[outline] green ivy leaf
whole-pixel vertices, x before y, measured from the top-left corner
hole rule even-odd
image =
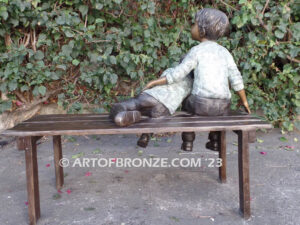
[[[66,21],[65,17],[61,16],[58,16],[55,20],[58,25],[62,25],[66,23]]]
[[[110,56],[110,63],[114,65],[117,64],[117,61],[115,56]]]
[[[47,90],[45,86],[39,86],[38,89],[39,93],[43,96],[46,94],[46,90]]]
[[[80,61],[76,59],[74,59],[73,61],[72,59],[72,64],[76,66],[78,66],[80,63]]]
[[[24,91],[30,90],[28,89],[30,88],[26,85],[22,85],[24,86],[21,86],[20,90],[23,92]]]
[[[74,159],[79,158],[84,156],[84,153],[82,152],[79,153],[74,155],[72,155],[72,159]]]
[[[103,8],[103,4],[99,3],[96,3],[95,7],[97,10],[101,10]]]
[[[263,143],[264,141],[264,140],[257,138],[257,142],[259,143]]]
[[[151,37],[150,36],[150,31],[149,30],[145,30],[144,32],[144,36],[147,38]]]
[[[83,17],[87,14],[88,10],[88,6],[84,5],[80,5],[79,8],[79,10]]]
[[[275,36],[280,39],[282,39],[283,38],[285,33],[278,29],[275,31]]]
[[[288,140],[288,139],[284,137],[280,137],[280,141],[285,142],[289,141]]]
[[[7,20],[8,16],[7,9],[5,6],[1,6],[0,9],[0,16],[5,20]]]
[[[75,33],[69,30],[66,30],[65,33],[66,37],[70,38],[75,36]]]
[[[141,150],[139,150],[138,153],[139,156],[142,156],[143,155],[143,151]]]
[[[44,53],[41,51],[39,50],[35,53],[34,58],[37,60],[42,60],[44,57]]]
[[[105,22],[106,21],[100,18],[97,18],[95,22],[96,24]]]
[[[118,79],[118,76],[117,75],[113,73],[114,74],[111,74],[109,79],[110,79],[111,84],[116,84]]]
[[[8,84],[9,91],[13,91],[17,88],[18,84],[14,79],[13,81],[9,81]]]

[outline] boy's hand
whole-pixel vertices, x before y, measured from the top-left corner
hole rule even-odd
[[[146,91],[145,90],[153,87],[153,82],[152,81],[146,84],[146,85],[142,90],[142,91]]]
[[[151,81],[144,87],[142,91],[146,90],[147,89],[152,88],[154,86],[158,85],[162,85],[167,84],[167,79],[165,77],[161,77],[161,78]]]
[[[251,114],[251,112],[247,101],[243,102],[241,101],[243,100],[240,100],[237,105],[238,109],[242,104],[245,109],[247,113],[248,111],[248,114]]]
[[[248,103],[246,96],[245,91],[243,88],[242,90],[238,91],[237,92],[240,98],[240,101],[238,105],[239,107],[241,104],[242,102],[242,104],[245,108],[248,113],[251,114],[251,113]]]
[[[252,114],[251,113],[247,100],[246,102],[243,102],[243,105],[248,113],[248,114]]]

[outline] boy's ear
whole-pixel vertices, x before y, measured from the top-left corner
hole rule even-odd
[[[205,38],[206,33],[204,28],[202,27],[198,27],[199,33],[199,37],[201,38]]]

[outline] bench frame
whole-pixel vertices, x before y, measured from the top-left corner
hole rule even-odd
[[[28,210],[30,225],[36,225],[37,221],[40,217],[40,210],[39,187],[38,174],[37,151],[37,141],[44,136],[22,136],[17,138],[18,149],[20,150],[25,149],[26,171],[27,182],[28,202]],[[250,206],[250,194],[249,171],[249,142],[253,142],[253,131],[245,130],[236,130],[234,131],[238,136],[238,161],[239,185],[240,211],[244,219],[248,219],[251,215]],[[62,154],[61,135],[53,135],[53,142],[54,158],[56,182],[56,187],[59,191],[63,186],[64,182],[63,169],[59,163],[62,158]],[[226,130],[222,131],[218,141],[219,143],[219,156],[222,160],[222,165],[219,169],[219,178],[221,183],[226,183]]]

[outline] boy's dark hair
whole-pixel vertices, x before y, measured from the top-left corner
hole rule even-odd
[[[197,23],[199,30],[200,36],[212,40],[216,40],[221,37],[226,35],[229,31],[229,22],[228,18],[225,13],[219,10],[211,8],[205,8],[198,11],[195,16],[195,23]]]

